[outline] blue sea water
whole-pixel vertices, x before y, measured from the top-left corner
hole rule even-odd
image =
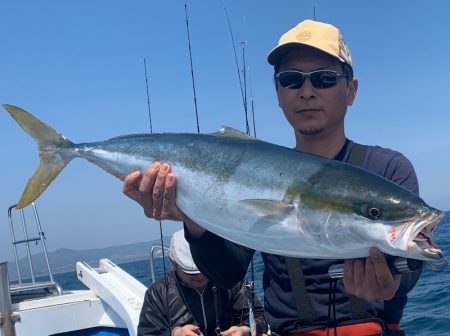
[[[408,335],[446,336],[450,335],[450,267],[448,267],[440,272],[424,269],[421,278],[413,290],[409,294],[408,302],[401,323],[402,328],[406,331]],[[120,264],[122,268],[147,286],[151,284],[150,265],[149,260],[143,260]],[[450,219],[448,215],[446,220],[440,223],[435,233],[435,240],[442,249],[445,255],[450,256]],[[55,280],[61,285],[63,289],[84,289],[85,287],[77,280],[75,272],[55,274]],[[255,287],[257,295],[261,302],[263,301],[262,283],[261,283],[263,267],[262,261],[258,253],[254,259],[254,271]],[[160,259],[155,261],[155,270],[156,278],[160,277],[164,274],[162,261]],[[166,261],[166,268],[168,271],[170,267]]]

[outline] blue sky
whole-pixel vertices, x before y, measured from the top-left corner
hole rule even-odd
[[[448,19],[450,3],[446,1],[291,1],[287,0],[267,1],[246,0],[210,1],[188,1],[189,22],[200,126],[201,132],[214,132],[223,124],[244,130],[244,117],[235,61],[223,7],[228,10],[239,59],[242,63],[240,41],[246,41],[245,52],[255,109],[257,138],[289,147],[294,145],[293,133],[278,107],[272,80],[272,68],[266,63],[266,55],[276,44],[280,35],[304,19],[312,19],[315,7],[316,19],[334,24],[340,28],[352,52],[355,72],[360,84],[355,104],[349,109],[346,122],[347,136],[358,142],[389,147],[403,152],[414,164],[419,180],[422,197],[430,204],[443,210],[450,210],[450,121],[448,101],[450,70],[450,49]],[[104,1],[18,1],[1,1],[0,40],[0,103],[15,104],[29,111],[75,142],[90,142],[124,134],[148,132],[149,127],[143,58],[147,59],[153,127],[154,132],[196,132],[196,128],[184,8],[184,1]],[[84,249],[151,240],[159,237],[159,224],[145,218],[141,209],[121,193],[122,183],[84,160],[74,160],[62,173],[36,203],[50,251],[60,248]],[[0,112],[1,169],[0,216],[0,261],[13,259],[7,217],[7,208],[16,202],[38,163],[36,145],[5,112]],[[163,233],[169,236],[180,224],[165,222]]]

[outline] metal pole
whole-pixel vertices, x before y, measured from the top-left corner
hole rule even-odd
[[[42,244],[43,252],[45,259],[49,276],[51,282],[54,282],[53,274],[52,273],[48,256],[46,246],[45,240],[45,236],[41,226],[39,216],[34,202],[32,203],[31,203],[33,210],[35,218],[36,223],[38,228],[38,232]]]
[[[29,243],[30,241],[27,230],[26,222],[24,213],[24,209],[20,209],[21,218],[22,222],[23,233],[25,238],[25,245],[27,253],[28,260],[30,271],[32,282],[33,283],[35,283],[34,270],[33,268],[32,257]]]
[[[13,242],[16,242],[14,227],[12,219],[12,211],[16,206],[17,204],[14,205],[9,207],[8,212],[8,217],[10,228],[11,235],[13,244],[13,248],[15,259],[17,274],[19,284],[22,284],[22,279],[20,271],[19,260],[16,244]]]
[[[1,262],[0,265],[0,316],[1,334],[4,336],[16,336],[15,326],[15,322],[18,320],[17,315],[13,316],[9,283],[7,262]]]
[[[170,249],[166,247],[159,245],[153,245],[150,251],[150,270],[152,283],[156,282],[155,265],[154,261],[155,257],[155,253],[161,252],[162,253],[162,257],[163,265],[165,265],[165,255],[166,253],[170,253]]]

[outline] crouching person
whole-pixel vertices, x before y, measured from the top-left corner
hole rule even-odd
[[[149,335],[188,336],[195,336],[199,335],[210,336],[220,335],[225,336],[243,336],[258,335],[266,332],[266,325],[263,308],[255,296],[253,303],[249,304],[252,300],[246,292],[245,281],[240,282],[229,290],[217,286],[208,280],[197,268],[192,258],[188,244],[184,237],[184,232],[181,230],[174,233],[171,239],[170,248],[170,258],[174,269],[164,277],[156,282],[147,290],[141,313],[138,328],[138,336]],[[250,304],[252,308],[253,314],[250,313]]]

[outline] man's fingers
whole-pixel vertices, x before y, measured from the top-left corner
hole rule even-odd
[[[393,277],[391,273],[385,258],[384,254],[376,248],[371,248],[369,252],[370,254],[370,258],[367,258],[367,263],[370,264],[373,271],[379,287],[380,289],[387,288],[391,286],[393,281]]]
[[[228,336],[233,335],[234,332],[235,334],[237,327],[235,326],[233,326],[228,329],[229,330],[223,331],[221,332],[221,336]]]
[[[374,264],[371,258],[366,258],[365,261],[365,284],[367,288],[365,295],[366,300],[375,300],[376,298],[379,294],[379,288],[377,276]]]
[[[185,325],[183,329],[185,329],[186,333],[186,335],[191,336],[197,336],[202,334],[198,326],[197,326],[190,324],[189,325]]]
[[[382,252],[375,248],[370,248],[370,257],[363,259],[345,260],[344,271],[344,284],[348,293],[369,301],[378,300],[389,300],[394,296],[400,285],[401,277],[392,275],[384,255]]]
[[[153,200],[152,196],[154,184],[161,164],[159,162],[155,162],[150,166],[146,170],[139,187],[140,196],[141,200],[141,206],[143,207],[145,215],[150,218],[153,218]]]
[[[178,215],[178,209],[176,205],[176,179],[175,174],[169,173],[166,178],[164,191],[162,203],[162,215],[167,217],[174,216]]]
[[[343,279],[344,285],[347,291],[347,292],[352,293],[354,286],[354,276],[353,278],[354,271],[354,267],[355,259],[346,259],[344,263]]]
[[[161,215],[163,204],[163,195],[165,191],[165,187],[166,181],[167,176],[170,171],[170,165],[164,163],[164,164],[160,165],[153,188],[152,200],[153,202],[153,217],[158,219]]]
[[[355,259],[354,262],[353,283],[353,294],[359,297],[360,296],[362,295],[361,290],[360,282],[361,282],[365,275],[366,269],[365,259]]]
[[[123,189],[123,193],[129,197],[133,199],[138,201],[139,186],[141,182],[142,178],[142,174],[138,171],[134,171],[127,176],[126,177],[124,181]]]
[[[150,166],[146,170],[139,187],[140,192],[143,194],[151,194],[153,189],[154,184],[159,170],[161,165],[159,162],[155,162]]]
[[[371,264],[371,268],[373,271],[372,279],[374,279],[382,297],[386,300],[391,299],[397,290],[400,283],[399,280],[400,277],[394,277],[390,270],[385,257],[382,252],[375,248],[371,248],[369,252],[371,257],[367,259],[367,262]],[[369,275],[366,276],[369,277]]]
[[[147,217],[159,220],[169,219],[174,220],[183,220],[188,219],[179,209],[176,204],[176,176],[172,174],[170,165],[166,163],[156,162],[147,168],[144,174],[138,171],[132,173],[127,176],[124,181],[123,192],[129,197],[133,199],[143,207],[144,212]]]

